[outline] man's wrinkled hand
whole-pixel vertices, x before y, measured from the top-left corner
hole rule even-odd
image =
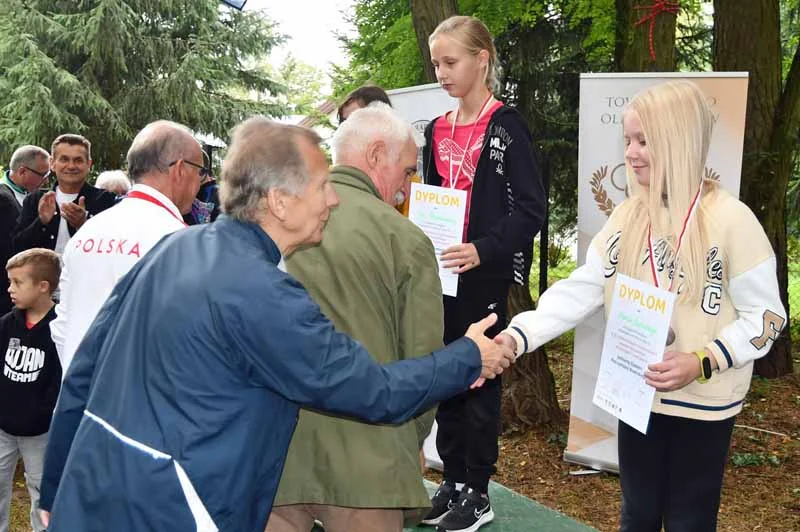
[[[493,313],[480,321],[471,325],[468,329],[465,336],[473,340],[478,346],[481,354],[482,364],[482,368],[481,377],[485,379],[492,379],[500,374],[514,362],[515,358],[515,353],[506,346],[497,343],[485,336],[485,331],[496,323],[497,319],[497,315]],[[478,383],[476,382],[473,387]]]
[[[50,512],[43,510],[40,509],[39,512],[40,518],[42,522],[46,529],[49,525],[50,519]]]
[[[516,359],[516,342],[513,337],[505,333],[500,333],[494,337],[493,341],[499,345],[508,347],[515,355]],[[485,382],[486,379],[483,377],[479,377],[470,387],[470,389],[480,388]]]

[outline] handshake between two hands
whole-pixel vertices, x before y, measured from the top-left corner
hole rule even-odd
[[[493,313],[483,319],[470,325],[465,335],[476,343],[480,351],[482,363],[481,377],[474,382],[469,388],[473,389],[483,385],[486,379],[493,379],[516,361],[516,342],[512,337],[502,332],[491,339],[485,335],[485,331],[496,323],[497,315]]]

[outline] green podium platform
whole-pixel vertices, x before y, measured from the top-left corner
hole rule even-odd
[[[481,532],[531,532],[535,531],[558,532],[597,532],[596,529],[580,523],[558,512],[544,506],[501,485],[490,481],[489,493],[495,517],[493,522],[481,528]],[[434,532],[434,527],[421,526],[413,529],[406,529],[410,532]],[[431,494],[435,491],[436,485],[426,481],[426,486]]]
[[[489,492],[495,516],[493,522],[481,528],[481,532],[532,532],[536,531],[549,532],[598,532],[596,529],[580,523],[556,511],[546,507],[499,484],[490,481]],[[435,527],[421,526],[411,529],[406,529],[406,532],[434,532]],[[426,487],[431,495],[436,491],[436,485],[426,481]],[[311,532],[322,532],[322,528],[316,527]]]

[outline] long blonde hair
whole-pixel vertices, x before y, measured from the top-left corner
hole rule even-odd
[[[630,199],[633,203],[625,223],[620,243],[620,272],[637,278],[645,255],[641,253],[646,248],[648,223],[652,224],[652,238],[666,237],[674,253],[684,220],[699,189],[703,186],[702,198],[714,192],[717,183],[705,176],[705,169],[715,118],[706,96],[694,83],[682,80],[662,83],[638,93],[631,101],[626,113],[635,112],[639,117],[649,153],[650,181],[647,187],[639,184],[628,161],[626,161]],[[705,279],[707,242],[703,230],[703,203],[702,201],[686,231],[679,255],[676,259],[674,275],[684,277],[675,279],[674,287],[680,288],[679,299],[688,303],[701,300]]]
[[[439,24],[428,39],[429,47],[438,36],[448,35],[461,45],[472,55],[478,55],[481,50],[487,50],[489,57],[484,81],[491,93],[496,93],[500,90],[499,71],[497,64],[497,54],[491,33],[483,22],[475,17],[467,16],[451,16]]]

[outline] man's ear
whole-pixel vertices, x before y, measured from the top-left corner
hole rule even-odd
[[[182,165],[184,164],[182,160],[180,160],[167,168],[167,173],[168,181],[171,185],[180,181],[180,174]]]
[[[277,188],[272,188],[260,199],[262,210],[269,212],[278,219],[282,221],[286,219],[290,195],[286,192]]]
[[[386,143],[382,140],[379,140],[372,142],[368,145],[365,153],[368,166],[371,168],[376,168],[385,156],[386,150]]]

